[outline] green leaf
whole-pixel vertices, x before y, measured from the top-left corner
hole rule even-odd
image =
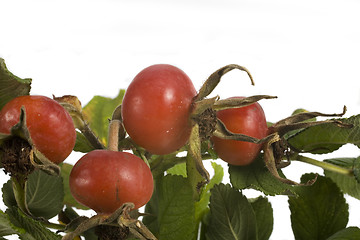
[[[105,146],[107,142],[108,132],[109,119],[111,119],[113,112],[117,106],[121,104],[123,97],[125,93],[125,90],[120,90],[118,94],[115,98],[111,98],[100,96],[94,96],[90,101],[83,109],[83,113],[86,117],[87,122],[88,121],[91,128],[99,138],[99,139]]]
[[[199,201],[195,203],[195,217],[197,224],[200,222],[203,217],[209,210],[208,206],[210,199],[211,194],[211,190],[216,184],[220,184],[222,181],[224,174],[224,172],[222,166],[215,163],[216,162],[211,162],[211,164],[214,170],[214,175],[211,179],[209,183],[206,185],[201,193]]]
[[[273,214],[273,210],[271,204],[266,197],[259,197],[255,199],[251,199],[250,203],[254,211],[256,216],[256,220],[258,235],[258,240],[268,240],[270,237],[273,230],[273,221],[274,223]]]
[[[360,229],[356,227],[348,227],[348,228],[341,230],[333,235],[329,238],[326,240],[356,240],[360,239]]]
[[[291,213],[291,221],[295,239],[320,240],[324,240],[326,239],[338,231],[346,227],[348,220],[349,213],[348,210],[348,206],[342,193],[335,183],[330,179],[319,175],[316,182],[311,186],[306,186],[298,187],[297,191],[300,197],[289,197],[289,206]],[[301,182],[305,183],[315,177],[315,174],[306,174],[301,177]]]
[[[360,168],[360,157],[356,158],[338,158],[323,160],[327,162],[340,166],[344,168],[351,169],[354,171],[355,177],[336,173],[331,171],[324,170],[324,174],[335,182],[343,192],[348,194],[351,196],[360,200],[360,181],[359,183],[360,178],[359,174]]]
[[[358,147],[360,147],[360,115],[356,115],[349,118],[336,119],[342,122],[348,124],[353,124],[352,128],[341,127],[333,123],[324,124],[310,127],[304,129],[296,134],[291,136],[288,140],[288,143],[294,148],[300,150],[304,152],[308,152],[318,154],[329,153],[334,151],[338,149],[343,145],[349,143],[356,145]]]
[[[164,177],[158,179],[152,198],[146,206],[145,212],[150,214],[149,216],[145,216],[143,220],[144,223],[159,240],[171,240],[196,239],[195,209],[192,190],[187,180],[181,176],[175,175],[167,175]]]
[[[8,207],[15,206],[17,205],[14,195],[12,186],[12,182],[13,181],[9,180],[7,182],[3,184],[2,191],[2,195],[4,204]]]
[[[42,171],[35,171],[29,176],[27,186],[27,202],[29,209],[31,213],[38,217],[42,217],[46,219],[49,219],[57,215],[61,210],[63,206],[63,202],[64,194],[62,178],[58,176],[52,176],[47,174]]]
[[[22,79],[16,76],[9,71],[6,66],[4,59],[0,58],[0,109],[8,102],[14,98],[20,96],[25,95],[29,95],[31,87],[31,82],[32,80],[28,78]]]
[[[178,164],[167,170],[166,169],[167,174],[178,175],[185,177],[187,177],[186,167],[186,163],[182,163]]]
[[[63,180],[64,196],[64,202],[63,200],[64,205],[71,206],[79,209],[88,210],[89,208],[77,202],[70,192],[69,182],[69,178],[71,171],[73,167],[72,165],[67,163],[63,163],[61,166],[61,176]]]
[[[95,149],[82,133],[78,132],[76,132],[77,136],[76,138],[76,142],[73,150],[79,152],[86,153],[91,151]]]
[[[36,217],[42,217],[46,219],[49,219],[57,215],[61,210],[63,206],[63,197],[64,199],[63,185],[61,177],[49,175],[39,170],[37,170],[30,174],[27,182],[26,195],[26,199],[29,211]],[[3,194],[4,204],[9,207],[16,206],[16,202],[13,191],[12,186],[11,179],[2,187]]]
[[[22,240],[37,240],[41,239],[52,240],[60,240],[61,236],[54,233],[49,230],[39,222],[34,220],[35,219],[30,218],[25,215],[16,207],[11,207],[6,210],[6,212],[9,216],[9,218],[12,224],[21,229],[22,231],[18,233],[18,234]]]
[[[206,239],[212,240],[251,239],[257,240],[257,235],[256,216],[248,200],[238,191],[229,185],[220,184],[217,185],[211,190],[209,224],[206,228]]]
[[[5,236],[19,233],[20,231],[21,233],[21,229],[16,228],[10,221],[8,215],[4,213],[4,212],[0,210],[0,236]]]
[[[281,182],[272,175],[265,166],[262,153],[254,162],[249,165],[245,166],[239,166],[229,165],[230,183],[236,188],[242,190],[242,189],[251,188],[262,192],[267,195],[290,194],[295,194],[293,187],[287,184]],[[282,174],[280,171],[279,173],[281,176]]]

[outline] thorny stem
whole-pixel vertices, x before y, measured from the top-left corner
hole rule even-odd
[[[85,123],[83,127],[80,129],[79,127],[79,129],[81,132],[91,144],[95,149],[104,149],[105,147],[99,140],[95,134],[93,132],[88,125],[88,124]]]
[[[323,169],[327,170],[344,175],[353,176],[353,171],[350,169],[343,168],[334,164],[328,163],[329,162],[319,161],[312,158],[303,156],[298,154],[296,154],[293,159],[294,160],[306,163],[323,168]]]

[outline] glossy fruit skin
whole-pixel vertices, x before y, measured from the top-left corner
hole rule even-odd
[[[94,210],[98,213],[109,214],[121,207],[123,203],[130,202],[134,203],[136,209],[146,204],[151,198],[153,191],[153,177],[150,169],[142,159],[130,153],[105,150],[94,150],[83,156],[74,166],[70,174],[69,181],[70,190],[75,199],[80,203]]]
[[[26,124],[35,147],[51,161],[58,164],[64,161],[71,153],[74,147],[76,139],[76,131],[71,117],[69,114],[59,103],[52,99],[45,96],[29,95],[14,98],[3,107],[0,112],[0,132],[2,133],[9,134],[12,127],[19,122],[20,112],[21,107],[24,106],[26,115]]]
[[[197,93],[189,77],[181,70],[174,66],[166,64],[156,64],[148,67],[141,71],[133,80],[126,91],[122,104],[122,114],[124,126],[127,132],[134,142],[151,153],[160,155],[172,153],[185,145],[189,138],[191,129],[190,115],[192,106],[192,100]]]
[[[225,125],[228,130],[235,133],[239,133],[260,139],[266,137],[268,129],[264,112],[259,103],[255,103],[245,107],[221,110],[217,112],[217,116]],[[215,151],[221,159],[229,163],[229,164],[242,166],[247,165],[254,161],[261,149],[261,144],[250,143],[241,141],[221,139],[217,137],[212,137],[211,140],[213,143]]]

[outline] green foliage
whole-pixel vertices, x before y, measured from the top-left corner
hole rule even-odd
[[[346,228],[342,230],[341,230],[333,235],[329,238],[326,240],[356,240],[360,239],[360,229],[356,227],[348,227],[350,228]]]
[[[304,129],[296,134],[291,136],[288,140],[288,143],[294,148],[306,152],[314,153],[319,154],[329,153],[334,151],[338,149],[345,144],[350,143],[360,147],[360,115],[356,115],[349,118],[336,119],[344,123],[353,125],[353,127],[351,128],[342,127],[338,125],[333,123],[329,123],[315,126]]]
[[[202,164],[204,160],[217,158],[209,140],[203,142],[195,141],[193,146],[184,146],[179,152],[188,151],[186,158],[177,156],[178,152],[162,156],[150,155],[127,139],[122,142],[125,148],[148,160],[154,176],[155,188],[152,198],[145,208],[143,222],[159,240],[222,240],[237,239],[268,240],[272,234],[274,222],[274,210],[266,196],[287,195],[291,216],[291,221],[295,239],[338,240],[351,240],[360,239],[360,228],[348,226],[349,209],[343,194],[360,199],[360,157],[328,159],[323,161],[346,171],[324,170],[324,176],[317,176],[316,182],[310,186],[292,186],[282,182],[273,176],[265,166],[262,153],[254,162],[247,166],[228,166],[230,184],[223,184],[224,170],[216,161],[210,162],[213,169],[212,178],[206,183]],[[51,228],[65,230],[65,225],[51,223],[53,217],[60,217],[63,222],[69,223],[69,229],[80,224],[85,218],[78,214],[78,209],[88,209],[77,202],[71,195],[69,185],[69,176],[73,165],[62,163],[60,176],[51,176],[39,170],[31,174],[26,182],[26,204],[30,214],[27,215],[18,208],[14,195],[13,184],[10,180],[2,186],[3,201],[7,208],[5,212],[0,211],[0,240],[13,233],[26,240],[50,239],[61,239],[61,235],[49,230]],[[351,143],[360,148],[360,115],[340,119],[339,121],[354,126],[349,128],[330,123],[292,130],[283,136],[292,150],[321,154],[333,152],[345,144]],[[121,89],[114,99],[96,95],[81,111],[75,112],[83,117],[90,128],[85,130],[91,133],[77,132],[77,140],[74,150],[85,153],[91,151],[95,148],[92,141],[97,138],[106,148],[108,139],[108,130],[109,122],[116,107],[121,103],[125,91]],[[7,70],[4,60],[0,58],[0,109],[10,100],[16,96],[30,94],[31,79],[22,79],[14,75]],[[256,189],[261,196],[254,199],[247,199],[244,189]],[[97,239],[94,227],[81,234],[85,240]],[[315,174],[306,174],[301,178],[302,183],[315,178]],[[0,133],[0,146],[3,141],[7,136]],[[196,128],[193,136],[197,141],[199,134]],[[322,162],[314,160],[315,165],[322,166]],[[130,220],[126,219],[128,225],[135,224]],[[127,239],[137,239],[133,234]],[[278,170],[280,176],[285,177],[281,170]],[[305,121],[317,121],[313,118]]]
[[[196,208],[195,215],[196,222],[198,225],[209,210],[208,204],[209,204],[211,193],[211,191],[215,185],[219,184],[222,182],[224,174],[223,168],[219,165],[214,162],[211,163],[213,170],[214,168],[214,175],[210,181],[204,188],[201,193],[199,201],[195,202],[195,210]]]
[[[76,151],[86,153],[96,149],[91,145],[91,144],[86,138],[84,135],[79,132],[77,132],[76,142],[75,144],[74,151]]]
[[[20,231],[21,233],[21,229],[19,229],[13,225],[10,221],[9,216],[2,211],[0,211],[0,236],[6,236],[19,233]]]
[[[184,177],[177,175],[168,175],[157,180],[155,190],[152,198],[147,206],[146,211],[150,216],[144,216],[144,222],[155,235],[160,239],[168,240],[195,239],[196,235],[195,222],[195,207],[193,199],[193,193],[191,188],[187,181]]]
[[[34,220],[34,219],[27,216],[23,213],[16,207],[11,207],[6,210],[6,213],[9,217],[10,222],[14,225],[16,226],[17,232],[21,239],[24,240],[37,240],[41,239],[54,240],[60,240],[61,236],[54,233],[48,229],[42,224],[38,221]]]
[[[273,230],[273,210],[271,204],[266,197],[259,197],[258,198],[249,200],[253,209],[255,213],[257,226],[258,234],[258,240],[265,240],[269,239],[271,234]]]
[[[187,163],[181,163],[179,164],[178,164],[172,167],[166,171],[168,175],[169,174],[174,175],[178,175],[182,176],[186,178],[187,177],[186,164]]]
[[[263,161],[263,155],[260,155],[254,162],[249,165],[245,166],[239,166],[229,165],[230,180],[233,186],[238,189],[243,190],[241,189],[251,188],[262,192],[267,195],[292,194],[297,194],[293,191],[293,187],[287,184],[281,182],[276,179],[266,168]]]
[[[28,78],[22,79],[16,76],[9,71],[6,66],[4,59],[0,58],[0,109],[8,102],[12,99],[18,96],[26,95],[30,95],[29,94],[31,87],[31,82],[32,80]]]
[[[63,206],[63,199],[64,197],[62,177],[52,176],[47,174],[40,170],[36,170],[36,171],[29,175],[26,187],[26,199],[28,208],[31,214],[32,214],[36,217],[41,217],[45,219],[49,219],[57,215],[61,210]],[[13,191],[12,186],[12,181],[10,180],[2,187],[3,194],[3,198],[5,205],[9,207],[16,206],[16,202]]]
[[[83,109],[83,113],[91,128],[102,143],[106,146],[108,134],[109,119],[111,119],[114,110],[117,106],[121,104],[125,91],[121,89],[118,94],[115,98],[111,98],[100,96],[94,96],[90,101]]]
[[[324,161],[343,167],[344,168],[345,168],[353,170],[354,174],[354,176],[350,176],[337,173],[326,170],[324,171],[325,175],[326,176],[332,179],[340,188],[343,192],[348,194],[351,196],[360,200],[360,178],[359,174],[360,168],[360,157],[356,158],[346,158],[328,159]]]
[[[337,185],[330,179],[319,175],[316,182],[311,186],[305,186],[297,188],[298,197],[289,197],[289,206],[291,213],[291,221],[295,239],[303,239],[312,240],[310,239],[324,240],[339,231],[345,228],[347,224],[349,215],[348,206],[342,193]],[[313,174],[302,175],[301,182],[305,183],[316,176]]]
[[[255,213],[245,196],[229,185],[220,184],[215,186],[211,191],[209,224],[206,227],[206,239],[212,240],[212,239],[216,240],[245,239],[257,239],[257,226]]]

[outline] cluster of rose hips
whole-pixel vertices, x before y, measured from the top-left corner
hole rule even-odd
[[[171,65],[163,64],[157,64],[144,69],[137,75],[128,87],[121,106],[122,125],[133,142],[151,154],[164,155],[177,151],[188,143],[193,126],[206,120],[194,120],[209,108],[212,114],[224,123],[227,129],[231,132],[245,134],[260,139],[264,138],[267,134],[267,127],[264,112],[257,102],[241,108],[230,108],[218,111],[216,107],[221,105],[211,104],[201,112],[196,104],[205,98],[200,96],[201,92],[197,93],[189,77],[180,69]],[[71,172],[69,181],[72,194],[80,203],[100,213],[110,214],[127,202],[133,203],[136,209],[144,205],[150,200],[153,190],[153,178],[149,166],[139,157],[128,152],[100,149],[89,152],[76,163]],[[72,118],[62,105],[53,99],[43,96],[28,95],[18,97],[7,103],[0,112],[0,132],[9,135],[14,131],[15,126],[20,124],[19,120],[23,114],[25,118],[23,123],[30,136],[24,140],[29,140],[32,151],[28,154],[33,163],[38,161],[34,152],[40,152],[47,159],[56,164],[63,162],[73,150],[76,140],[76,132]],[[211,142],[219,157],[231,164],[244,165],[251,163],[257,156],[261,148],[260,144],[223,139],[216,136],[217,131],[214,126],[207,135],[211,137]]]

